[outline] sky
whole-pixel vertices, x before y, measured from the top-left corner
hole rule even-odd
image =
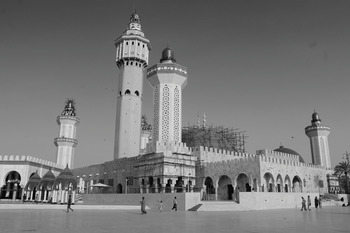
[[[207,124],[236,128],[246,133],[246,149],[249,154],[261,149],[275,149],[282,145],[298,152],[306,162],[311,162],[310,142],[303,129],[310,124],[313,111],[317,111],[323,123],[331,128],[329,142],[332,166],[338,165],[346,151],[350,151],[349,138],[350,94],[350,29],[350,1],[298,0],[267,0],[197,1],[179,0],[175,1],[161,0],[138,1],[44,0],[1,0],[0,5],[0,155],[29,155],[52,161],[56,160],[56,148],[53,141],[60,131],[55,118],[60,115],[68,98],[76,100],[77,116],[81,119],[77,131],[78,144],[75,151],[75,168],[113,160],[115,129],[118,68],[115,63],[115,51],[114,40],[125,31],[135,7],[141,18],[142,29],[152,46],[150,53],[149,67],[159,62],[161,52],[168,44],[173,49],[177,63],[188,68],[188,84],[183,90],[183,126],[196,124],[198,115],[206,114]],[[151,123],[153,118],[152,89],[145,79],[144,85],[143,112]]]

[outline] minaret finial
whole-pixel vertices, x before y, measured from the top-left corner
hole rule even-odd
[[[197,119],[197,128],[200,128],[200,122],[199,118],[199,114],[198,112]]]
[[[203,128],[207,127],[206,126],[206,116],[204,111],[203,118]]]

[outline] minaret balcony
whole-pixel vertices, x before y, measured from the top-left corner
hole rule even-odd
[[[66,143],[73,144],[73,146],[76,146],[78,144],[78,140],[77,139],[62,137],[58,137],[60,138],[56,138],[54,139],[54,143],[57,147],[59,145],[57,144]]]
[[[165,63],[163,64],[157,64],[153,66],[147,70],[147,76],[150,76],[155,73],[176,73],[182,75],[186,77],[188,76],[187,72],[187,68],[178,64],[174,63]]]

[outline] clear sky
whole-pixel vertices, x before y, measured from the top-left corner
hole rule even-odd
[[[324,123],[332,128],[329,139],[332,167],[340,161],[346,150],[350,151],[349,137],[350,97],[349,91],[350,83],[350,1],[297,0],[273,1],[266,0],[198,1],[179,0],[175,1],[161,0],[138,1],[42,0],[1,0],[0,8],[0,155],[30,155],[52,161],[56,161],[56,148],[52,140],[59,135],[56,118],[62,111],[67,98],[74,98],[77,105],[77,114],[81,121],[77,131],[78,144],[75,155],[75,168],[113,160],[118,68],[115,63],[115,51],[114,40],[124,32],[135,5],[141,18],[142,29],[152,45],[149,67],[160,61],[161,52],[169,43],[179,64],[187,67],[189,72],[188,84],[183,91],[183,125],[196,124],[198,114],[206,114],[208,124],[238,128],[247,134],[247,152],[252,153],[259,149],[277,149],[281,144],[300,153],[306,162],[311,162],[309,139],[304,133],[304,128],[309,125],[314,108]],[[152,123],[152,89],[145,79],[144,87],[143,111]]]

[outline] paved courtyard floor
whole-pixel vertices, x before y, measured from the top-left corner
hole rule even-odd
[[[325,207],[321,209],[314,209],[302,212],[298,209],[269,210],[257,211],[221,212],[159,212],[151,210],[145,215],[141,215],[139,210],[135,209],[117,210],[119,209],[75,209],[74,212],[66,213],[64,207],[57,209],[0,209],[0,233],[24,232],[57,233],[67,232],[78,233],[96,233],[115,232],[150,233],[165,232],[170,233],[175,232],[188,233],[198,232],[202,233],[225,232],[236,232],[240,233],[265,232],[271,233],[276,232],[280,233],[284,232],[313,233],[350,232],[350,207]]]

